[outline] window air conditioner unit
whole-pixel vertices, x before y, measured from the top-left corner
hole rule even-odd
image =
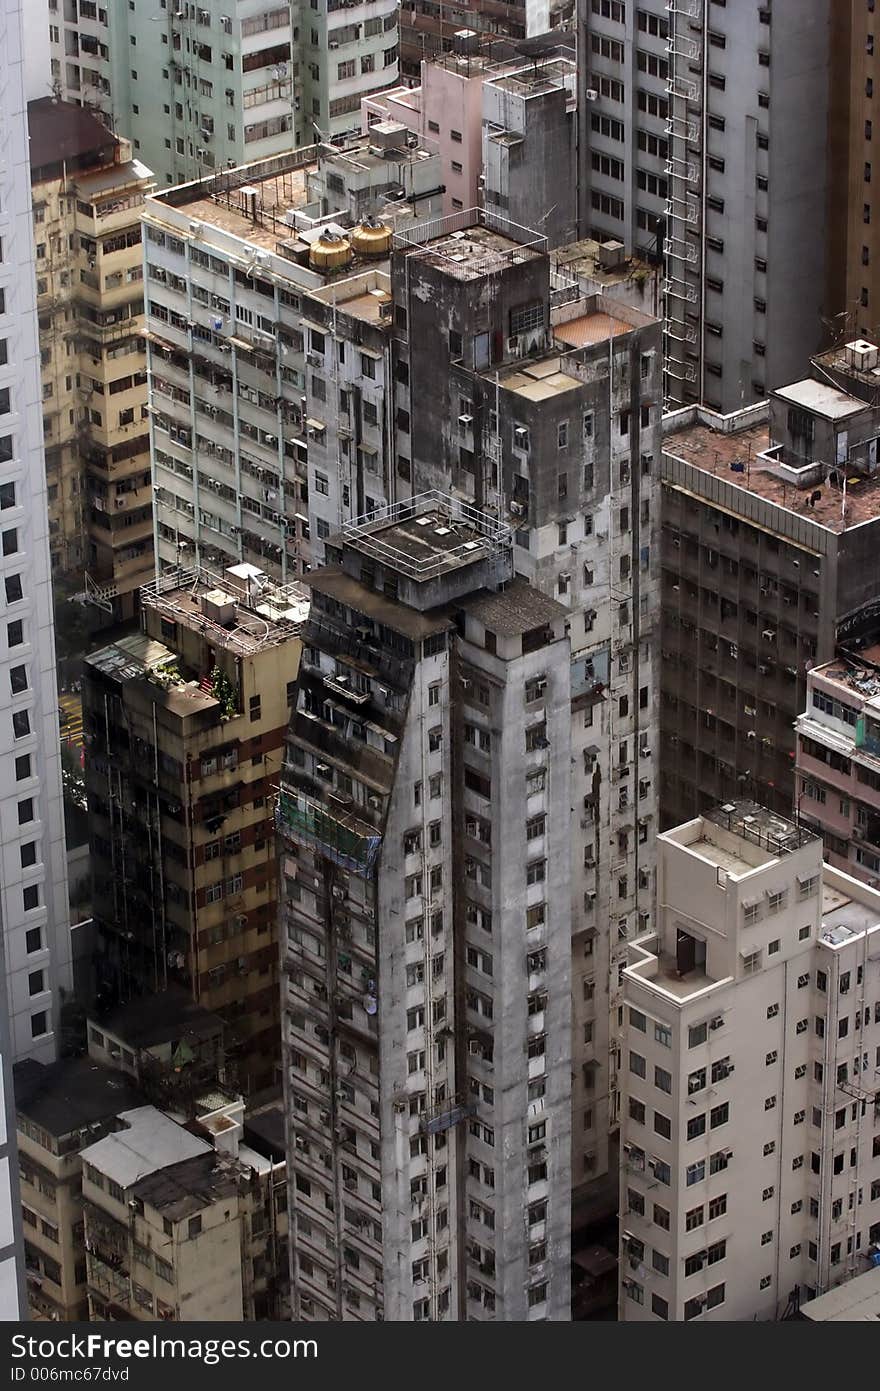
[[[710,1021],[709,1026],[710,1030],[716,1030],[723,1026],[724,1020],[722,1016],[717,1016]]]
[[[463,414],[458,417],[459,424],[466,428],[470,428],[473,423],[473,417],[468,414]]]

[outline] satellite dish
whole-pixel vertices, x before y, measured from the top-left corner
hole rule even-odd
[[[378,1008],[378,1003],[376,997],[370,994],[366,994],[363,1002],[365,1011],[368,1015],[372,1016],[376,1015]]]

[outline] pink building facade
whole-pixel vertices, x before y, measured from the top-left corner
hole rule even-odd
[[[796,812],[799,820],[815,827],[824,836],[826,861],[872,885],[880,885],[880,663],[841,656],[808,672],[806,708],[795,723],[797,738],[796,767]]]
[[[444,215],[481,205],[482,137],[482,101],[483,83],[488,71],[499,72],[498,64],[487,65],[479,58],[449,54],[421,64],[421,86],[392,88],[362,100],[362,129],[366,132],[375,121],[395,120],[421,136],[429,138],[439,149],[446,188],[443,203]]]

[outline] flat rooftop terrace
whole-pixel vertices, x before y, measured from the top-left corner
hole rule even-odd
[[[502,271],[511,266],[546,257],[548,240],[543,235],[514,223],[485,209],[476,208],[466,210],[407,229],[396,234],[394,240],[395,249],[414,253],[446,274],[458,280],[471,280]]]
[[[335,307],[341,312],[365,323],[390,325],[390,316],[382,309],[392,301],[390,276],[381,271],[372,271],[362,275],[355,274],[348,278],[313,292],[312,297],[316,300]]]
[[[542,401],[580,387],[584,384],[564,370],[564,357],[554,354],[534,361],[521,360],[506,369],[502,369],[498,376],[498,384],[501,388],[515,393],[529,400]]]
[[[307,590],[299,583],[277,586],[253,566],[243,564],[230,567],[221,576],[202,568],[169,572],[140,590],[142,607],[157,611],[192,631],[202,633],[210,640],[242,656],[249,656],[266,647],[286,642],[298,634],[300,625],[308,618],[309,599]],[[218,609],[231,613],[228,622],[219,622],[213,615]]]
[[[663,452],[720,478],[731,485],[793,513],[799,514],[833,532],[841,533],[849,527],[876,519],[880,514],[880,477],[853,476],[848,480],[845,519],[842,513],[843,500],[840,488],[824,484],[817,488],[810,486],[799,488],[776,473],[772,461],[758,456],[772,447],[767,422],[747,427],[740,431],[724,433],[704,424],[695,425],[665,436],[663,443]],[[820,495],[812,506],[809,500],[817,490]]]
[[[831,946],[839,946],[880,926],[877,907],[864,903],[827,883],[823,883],[820,940]]]
[[[392,505],[377,518],[361,519],[345,525],[341,531],[346,543],[365,555],[391,567],[412,579],[423,582],[474,562],[511,543],[509,529],[487,515],[437,492],[427,492],[406,503]]]
[[[581,274],[609,286],[622,284],[639,273],[646,279],[657,273],[657,269],[636,257],[625,258],[616,265],[603,265],[602,243],[594,239],[588,238],[553,249],[550,257],[558,270],[574,276]]]
[[[318,167],[315,160],[296,169],[265,177],[226,192],[219,188],[213,193],[205,190],[206,181],[188,186],[193,190],[191,198],[174,202],[176,209],[184,208],[189,217],[268,250],[275,251],[278,240],[295,235],[295,229],[285,221],[285,212],[303,208],[309,202],[308,175]],[[161,217],[162,197],[153,200],[148,209],[153,210]],[[254,189],[254,195],[245,191]]]
[[[630,332],[633,326],[622,319],[611,315],[603,311],[594,311],[552,326],[555,340],[573,347],[590,346]]]
[[[880,707],[880,672],[872,667],[838,657],[821,666],[812,668],[811,677],[817,676],[851,691],[867,704]],[[874,647],[865,650],[865,655],[873,662],[880,662],[880,648]]]

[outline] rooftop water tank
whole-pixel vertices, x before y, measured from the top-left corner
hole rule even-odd
[[[309,253],[309,264],[316,269],[326,271],[334,270],[349,264],[353,254],[350,242],[338,233],[325,229],[311,245]]]
[[[350,240],[353,251],[359,255],[367,257],[381,257],[389,254],[392,240],[392,229],[382,221],[374,217],[369,217],[362,220],[352,231]]]

